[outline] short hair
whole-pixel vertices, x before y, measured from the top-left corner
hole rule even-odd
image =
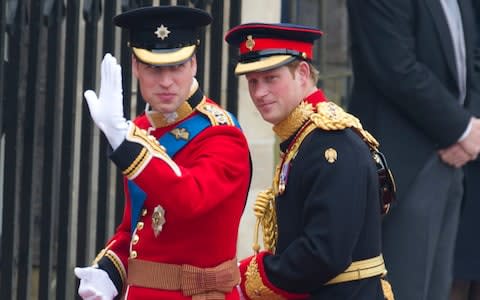
[[[310,78],[314,84],[315,85],[316,85],[319,79],[319,73],[318,69],[310,62],[306,61],[308,65],[310,70]],[[296,69],[302,60],[298,59],[293,60],[295,61],[290,62],[287,66],[294,77],[295,71]]]

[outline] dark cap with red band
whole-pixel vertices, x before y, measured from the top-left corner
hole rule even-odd
[[[302,59],[308,61],[312,61],[313,44],[323,33],[316,28],[300,25],[281,23],[246,23],[235,27],[227,32],[225,39],[229,44],[238,48],[240,53],[235,72],[238,76],[249,72],[269,70],[286,64],[296,59]]]

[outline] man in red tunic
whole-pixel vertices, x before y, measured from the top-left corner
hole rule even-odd
[[[195,52],[199,44],[198,31],[211,22],[211,16],[204,11],[182,6],[162,6],[135,9],[116,16],[114,20],[116,25],[129,30],[133,73],[139,82],[140,91],[147,104],[145,113],[130,122],[124,118],[122,102],[121,70],[114,57],[107,53],[102,61],[100,94],[90,91],[84,92],[92,118],[106,136],[113,150],[110,158],[124,173],[126,199],[123,219],[115,233],[90,267],[74,269],[76,276],[80,278],[79,295],[84,299],[110,299],[123,297],[129,299],[239,299],[235,286],[240,282],[236,258],[238,227],[245,203],[251,176],[251,166],[247,142],[234,117],[202,93],[195,78],[197,67]]]

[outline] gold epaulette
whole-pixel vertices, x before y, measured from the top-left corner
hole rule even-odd
[[[317,106],[317,112],[311,115],[310,116],[310,120],[319,128],[326,131],[335,130],[342,130],[348,128],[353,128],[367,144],[368,144],[370,148],[377,149],[379,145],[378,141],[371,135],[368,131],[364,130],[358,118],[346,112],[339,106],[332,102],[320,102]]]
[[[223,109],[217,105],[211,103],[205,102],[203,102],[197,106],[196,109],[200,112],[208,117],[210,121],[213,126],[223,125],[227,125],[234,126],[235,124],[232,118],[227,111]]]

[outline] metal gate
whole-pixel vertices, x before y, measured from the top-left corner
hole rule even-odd
[[[124,109],[127,116],[133,116],[143,111],[144,105],[130,76],[130,54],[126,44],[126,35],[112,25],[112,17],[122,11],[142,6],[157,5],[187,5],[205,9],[213,15],[214,21],[205,34],[205,42],[197,54],[199,58],[198,81],[208,95],[236,114],[238,82],[232,71],[234,54],[224,46],[223,36],[226,29],[240,22],[241,1],[206,0],[202,1],[54,0],[0,0],[0,121],[1,127],[0,160],[1,169],[0,176],[0,279],[1,299],[72,299],[76,297],[76,283],[72,267],[89,265],[96,252],[101,249],[123,214],[123,194],[122,179],[116,168],[110,163],[106,154],[108,145],[92,122],[82,95],[85,89],[98,89],[99,76],[98,65],[104,53],[111,52],[119,59],[123,70]]]

